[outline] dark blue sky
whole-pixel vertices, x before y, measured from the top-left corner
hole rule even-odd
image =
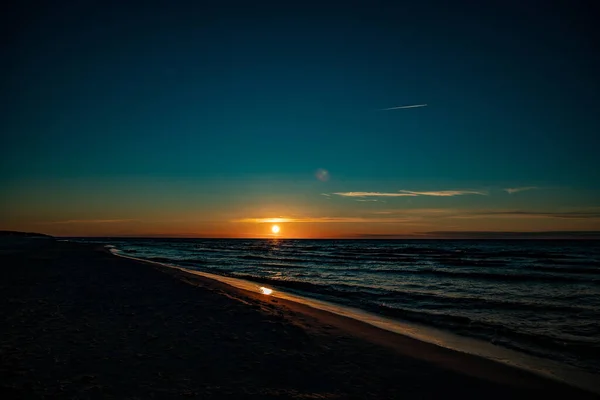
[[[18,198],[33,193],[40,182],[59,182],[66,199],[81,181],[121,188],[125,195],[132,182],[197,182],[190,190],[230,195],[238,185],[261,186],[261,196],[287,195],[306,196],[321,192],[428,190],[530,186],[577,189],[570,201],[556,201],[566,206],[598,206],[600,129],[599,44],[592,31],[593,10],[584,2],[461,2],[330,2],[199,2],[147,1],[142,4],[83,1],[41,5],[26,2],[4,14],[9,40],[3,51],[2,101],[3,107],[0,182]],[[306,188],[300,183],[313,181],[318,167],[331,171],[330,187]],[[382,108],[427,103],[427,107],[386,111]]]

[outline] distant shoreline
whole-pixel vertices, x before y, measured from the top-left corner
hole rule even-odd
[[[42,237],[60,239],[82,239],[89,238],[100,239],[104,238],[123,239],[155,239],[226,240],[345,240],[357,240],[361,241],[382,240],[402,240],[411,241],[446,240],[467,241],[490,240],[546,240],[550,241],[571,240],[586,240],[591,241],[600,240],[600,231],[542,231],[518,232],[472,231],[449,231],[427,232],[422,235],[368,235],[352,237],[301,238],[274,237],[270,236],[260,237],[214,237],[191,235],[165,235],[161,234],[147,235],[104,235],[88,236],[52,235],[40,233],[35,233],[0,230],[0,241],[4,237]]]
[[[312,241],[328,241],[332,240],[347,241],[434,241],[438,240],[447,241],[533,241],[537,240],[542,241],[593,241],[600,240],[600,232],[595,232],[588,235],[577,235],[562,237],[557,237],[551,236],[546,237],[533,235],[520,237],[451,237],[372,237],[312,238],[265,237],[250,237],[246,238],[240,237],[212,237],[190,236],[170,236],[158,235],[140,236],[136,235],[132,236],[53,236],[58,239],[159,239],[168,240],[172,239],[183,240],[289,240]]]

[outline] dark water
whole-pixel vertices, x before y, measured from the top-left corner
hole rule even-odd
[[[423,323],[573,366],[594,373],[600,372],[600,241],[586,241],[398,240],[264,240],[145,239],[93,239],[98,242],[112,244],[124,254],[217,274],[238,277],[270,285],[274,288],[364,309],[395,318]]]

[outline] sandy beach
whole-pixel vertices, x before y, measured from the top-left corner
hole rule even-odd
[[[299,304],[231,287],[220,282],[152,264],[116,257],[101,247],[67,242],[46,241],[35,246],[1,253],[0,284],[1,329],[0,334],[0,397],[5,398],[166,398],[170,397],[233,398],[361,399],[370,398],[481,398],[492,399],[541,397],[596,398],[593,394],[504,365],[432,345]]]

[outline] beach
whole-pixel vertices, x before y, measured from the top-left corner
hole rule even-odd
[[[502,399],[550,396],[574,398],[598,398],[591,393],[514,368],[478,357],[446,349],[300,304],[232,287],[220,282],[159,265],[117,257],[97,245],[45,240],[36,246],[2,254],[0,274],[2,329],[0,333],[0,395],[4,398],[165,398],[169,397],[341,399],[346,398],[437,398],[446,397]]]

